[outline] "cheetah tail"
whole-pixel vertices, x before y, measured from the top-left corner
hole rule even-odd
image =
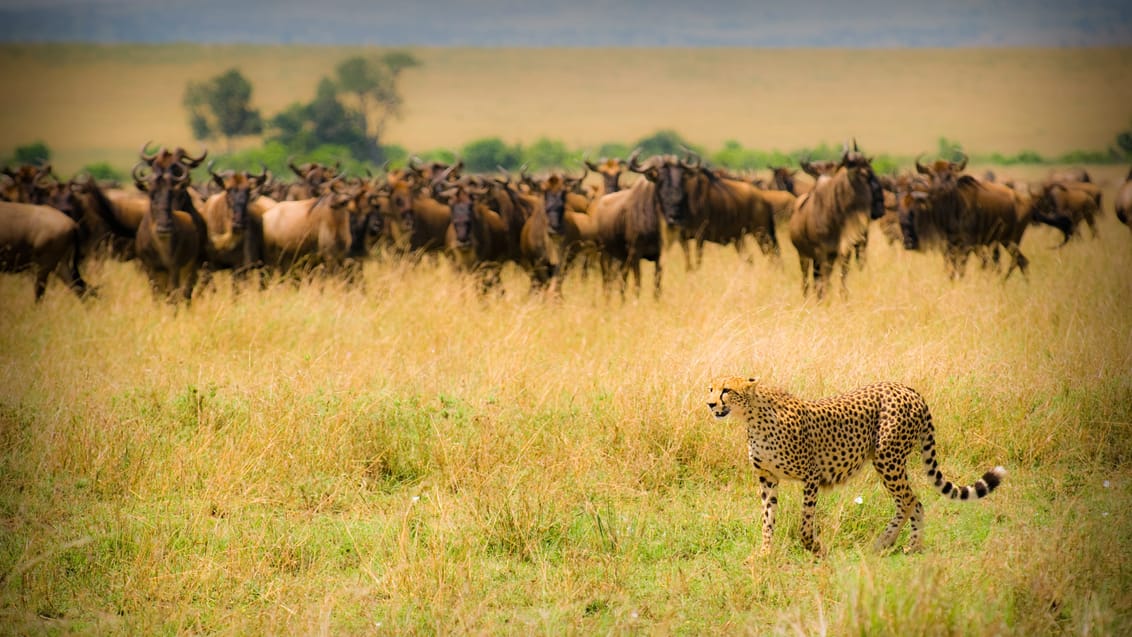
[[[952,499],[971,500],[983,498],[998,487],[1007,474],[1006,468],[997,466],[983,474],[981,478],[971,485],[965,486],[958,486],[945,479],[938,467],[935,452],[934,437],[930,428],[922,434],[923,450],[923,459],[928,477],[933,480],[935,486],[941,494]]]

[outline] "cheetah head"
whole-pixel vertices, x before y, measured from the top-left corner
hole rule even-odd
[[[709,388],[707,404],[708,408],[717,419],[726,418],[731,412],[735,396],[758,381],[753,378],[731,377],[724,377],[713,380]]]

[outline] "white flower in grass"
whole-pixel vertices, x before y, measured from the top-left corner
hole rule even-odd
[[[863,497],[861,496],[857,496],[854,500],[855,503],[859,505],[863,504]]]
[[[1108,511],[1104,511],[1103,513],[1102,511],[1102,517],[1107,517],[1109,516],[1109,512]]]
[[[1108,480],[1104,480],[1102,484],[1103,487],[1107,489],[1111,487],[1111,482]]]
[[[411,501],[415,503],[419,501],[420,500],[420,496],[419,495],[415,495],[411,497]]]

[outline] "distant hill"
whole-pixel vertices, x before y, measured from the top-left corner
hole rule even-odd
[[[169,42],[355,44],[398,46],[556,46],[810,47],[863,48],[1027,46],[1058,47],[1132,45],[1132,4],[1124,0],[1036,0],[957,3],[928,0],[858,0],[848,3],[825,0],[800,0],[770,3],[735,0],[688,2],[681,0],[559,0],[555,2],[502,0],[420,2],[348,0],[323,0],[319,2],[190,0],[157,3],[150,0],[6,0],[0,8],[0,42]]]

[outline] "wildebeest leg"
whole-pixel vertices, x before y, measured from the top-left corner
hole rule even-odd
[[[691,239],[682,228],[676,232],[678,232],[678,242],[679,242],[684,255],[685,265],[685,271],[690,272],[695,269],[693,265]]]
[[[816,296],[819,301],[823,299],[826,292],[827,286],[831,278],[833,268],[836,256],[824,255],[814,261],[814,284]]]
[[[860,241],[854,244],[854,255],[859,271],[863,271],[866,265],[867,261],[868,234],[867,229]]]
[[[654,298],[659,300],[661,297],[662,273],[662,266],[661,259],[658,257],[654,262],[655,266],[654,273],[655,273],[654,280]]]
[[[804,298],[808,297],[812,263],[811,259],[800,254],[799,257],[801,273],[802,293]]]
[[[1012,242],[1006,245],[1006,248],[1011,257],[1011,263],[1004,278],[1004,281],[1009,278],[1016,266],[1021,272],[1024,277],[1028,275],[1028,259],[1021,252],[1019,246]]]
[[[840,292],[842,300],[847,300],[848,296],[847,282],[847,277],[850,267],[850,263],[853,256],[851,252],[846,252],[837,256],[841,267],[840,288]]]
[[[82,257],[79,247],[77,230],[71,248],[71,259],[66,270],[66,276],[62,277],[67,286],[81,299],[85,299],[88,294],[92,296],[96,294],[93,288],[88,288],[79,271],[79,263]]]
[[[54,268],[43,263],[39,263],[37,269],[34,287],[35,293],[35,302],[40,302],[45,293],[48,279]]]

